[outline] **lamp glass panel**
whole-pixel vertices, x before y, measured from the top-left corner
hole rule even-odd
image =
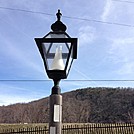
[[[73,51],[71,51],[71,54],[69,58],[68,63],[66,70],[67,76],[68,74],[73,61],[73,59],[71,55],[72,55]]]
[[[59,34],[55,33],[51,33],[49,34],[44,38],[68,38],[68,36],[66,34],[62,33],[57,33]]]
[[[64,65],[66,66],[66,64],[68,56],[69,50],[71,46],[71,43],[43,43],[42,45],[44,53],[44,57],[46,60],[46,62],[48,66],[48,70],[51,70],[51,66],[55,56],[56,50],[57,48],[58,50],[62,49],[62,57]]]

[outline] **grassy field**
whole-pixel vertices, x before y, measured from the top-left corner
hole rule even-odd
[[[48,126],[48,123],[32,123],[28,124],[0,124],[0,130],[7,129],[12,129],[25,128],[39,127],[43,127]],[[65,123],[63,124],[64,126],[69,125],[81,125],[79,126],[83,125],[90,124],[88,123]]]

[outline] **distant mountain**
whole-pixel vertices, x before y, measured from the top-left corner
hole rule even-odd
[[[95,123],[134,123],[134,89],[132,88],[105,88],[102,87],[98,88],[90,88],[80,89],[62,94],[63,96],[63,122],[68,123],[80,123],[78,122],[84,123],[88,122]],[[22,104],[17,104],[6,106],[1,106],[0,109],[0,123],[45,123],[49,121],[49,97],[28,103]]]

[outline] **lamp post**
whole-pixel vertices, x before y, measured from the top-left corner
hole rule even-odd
[[[49,133],[52,134],[61,134],[62,116],[62,101],[61,90],[59,86],[59,83],[61,79],[66,79],[69,73],[73,60],[73,59],[77,59],[77,38],[72,38],[65,32],[67,28],[61,21],[61,14],[59,9],[57,15],[56,13],[57,19],[57,21],[51,25],[51,27],[52,31],[50,32],[42,38],[35,38],[36,43],[42,57],[46,71],[47,74],[50,79],[53,79],[54,83],[50,97],[50,104],[49,123]]]

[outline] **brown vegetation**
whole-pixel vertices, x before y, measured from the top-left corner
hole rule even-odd
[[[74,123],[72,122],[78,123],[82,122],[83,123],[91,122],[92,123],[134,123],[134,90],[131,88],[87,88],[85,89],[80,89],[75,91],[69,92],[63,94],[63,122],[70,123]],[[25,104],[17,104],[6,106],[1,106],[0,109],[0,123],[47,123],[49,120],[49,98],[45,98],[37,101],[32,102]]]

